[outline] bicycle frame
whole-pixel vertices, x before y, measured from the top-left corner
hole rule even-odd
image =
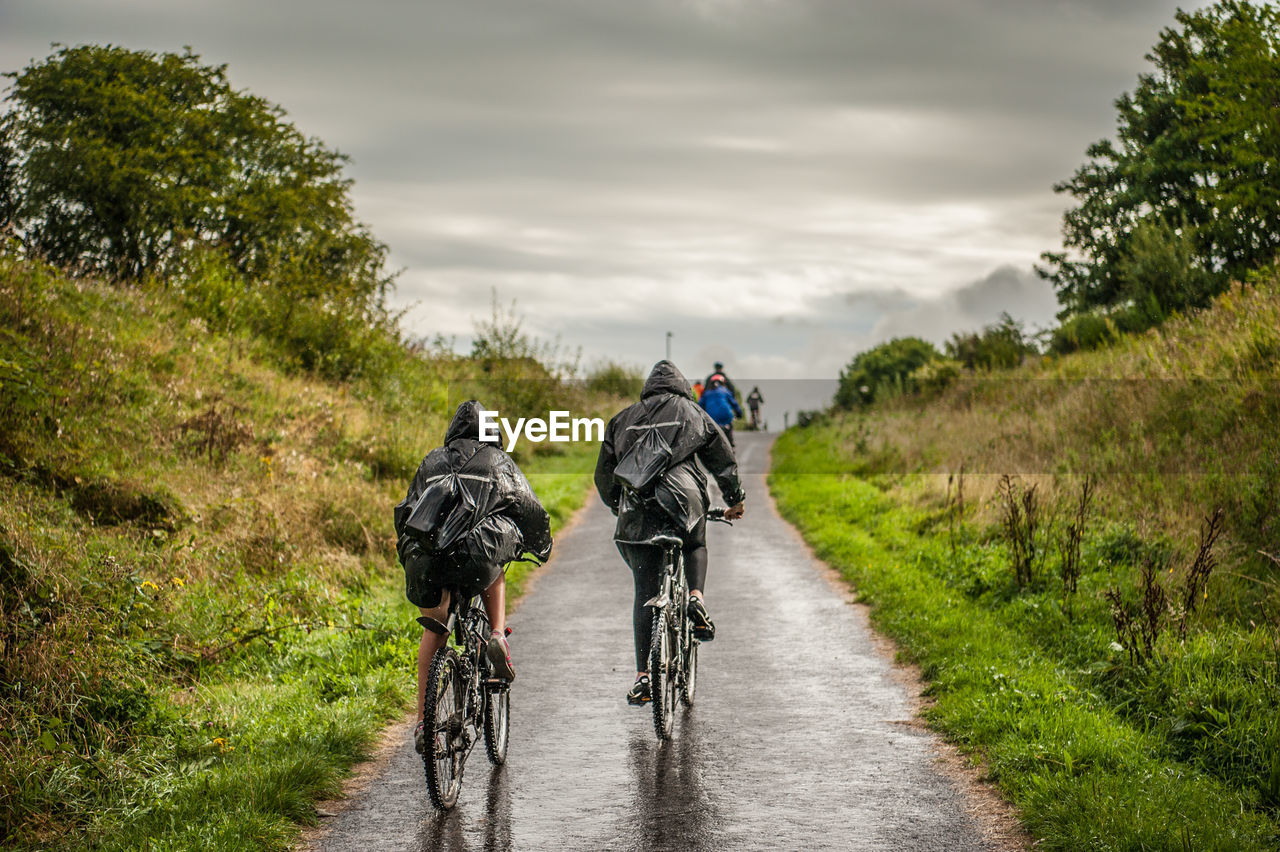
[[[664,547],[663,578],[659,593],[646,601],[645,606],[652,608],[663,608],[673,601],[686,604],[688,600],[687,580],[684,576],[683,567],[683,558],[679,549],[678,539],[677,544]]]
[[[480,597],[475,596],[465,599],[453,589],[449,618],[445,625],[450,629],[450,638],[459,654],[461,671],[466,684],[466,690],[462,710],[466,747],[462,758],[464,762],[477,738],[475,734],[479,729],[478,720],[483,708],[484,697],[481,691],[481,677],[487,666],[481,643],[488,636],[488,619],[483,609]]]

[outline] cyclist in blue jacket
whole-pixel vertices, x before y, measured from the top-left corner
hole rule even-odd
[[[734,446],[733,425],[734,417],[743,417],[743,411],[736,398],[723,381],[714,378],[709,387],[705,390],[699,403],[715,423],[719,426],[726,436],[730,444]]]

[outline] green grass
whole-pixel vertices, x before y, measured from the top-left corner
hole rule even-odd
[[[281,849],[314,814],[312,802],[335,793],[346,769],[366,754],[381,727],[411,705],[418,634],[395,557],[390,515],[423,454],[441,441],[452,404],[506,376],[507,364],[475,365],[450,353],[400,354],[375,378],[333,383],[295,369],[278,346],[234,327],[213,332],[177,290],[68,280],[51,270],[0,255],[0,847],[17,849]],[[585,497],[596,448],[583,445],[564,452],[528,452],[519,459],[559,529]],[[507,382],[535,403],[595,412],[617,403],[573,388],[513,379]],[[512,567],[509,600],[518,599],[528,569]]]
[[[902,397],[834,416],[833,426],[845,432],[840,442],[862,447],[853,463],[866,473],[967,473],[970,497],[990,497],[1000,473],[1043,477],[1042,495],[1055,486],[1052,480],[1091,473],[1104,479],[1100,496],[1110,512],[1144,533],[1180,538],[1217,506],[1227,511],[1221,558],[1232,570],[1274,583],[1280,582],[1277,564],[1259,553],[1280,548],[1280,372],[1280,273],[1269,271],[1252,286],[1238,286],[1216,297],[1209,309],[1174,318],[1144,333],[1123,335],[1109,348],[1063,356],[1034,358],[1016,369],[965,373],[943,390]],[[1256,617],[1257,594],[1239,589],[1213,604],[1237,620]]]
[[[1027,589],[1015,587],[1007,550],[995,529],[971,518],[953,531],[934,476],[853,474],[871,464],[840,420],[782,435],[775,446],[771,486],[780,508],[824,560],[838,569],[872,608],[873,621],[923,670],[934,702],[925,713],[932,725],[981,760],[1045,849],[1270,849],[1280,842],[1277,814],[1280,790],[1280,693],[1275,636],[1264,628],[1215,620],[1197,627],[1185,643],[1166,630],[1154,661],[1135,667],[1117,648],[1103,589],[1117,586],[1131,596],[1135,543],[1143,544],[1130,527],[1094,525],[1085,538],[1083,575],[1069,617],[1050,561]]]

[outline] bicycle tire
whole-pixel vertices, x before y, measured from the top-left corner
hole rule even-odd
[[[450,810],[456,803],[460,792],[465,751],[458,753],[451,745],[459,734],[462,723],[461,714],[465,697],[465,685],[461,684],[458,670],[459,660],[455,650],[445,645],[435,653],[429,668],[428,682],[434,694],[429,694],[426,711],[431,714],[429,719],[423,718],[426,724],[427,742],[423,757],[429,797],[434,807],[442,811]]]
[[[687,630],[686,633],[688,645],[684,656],[683,675],[681,687],[681,701],[686,708],[694,705],[697,682],[698,648],[699,642],[692,638],[691,631]]]
[[[510,687],[486,690],[484,712],[484,736],[487,756],[493,765],[500,766],[505,763],[509,739]]]
[[[666,606],[655,609],[652,626],[649,671],[654,728],[659,741],[670,740],[673,725],[675,697],[675,683],[674,672],[670,671],[671,652],[670,633],[667,626],[669,620]]]

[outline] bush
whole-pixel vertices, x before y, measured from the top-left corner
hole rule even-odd
[[[183,305],[213,332],[244,330],[276,344],[284,366],[315,373],[333,380],[363,378],[375,383],[388,373],[394,359],[405,356],[396,321],[379,302],[367,302],[334,294],[310,295],[256,285],[238,271],[223,251],[196,246],[181,259],[180,270],[172,282],[181,292]]]
[[[963,365],[958,361],[946,359],[942,359],[929,362],[913,371],[910,377],[910,382],[917,390],[927,393],[932,393],[940,391],[952,384],[960,376]]]
[[[920,338],[909,337],[895,339],[858,354],[841,373],[835,400],[837,406],[844,408],[873,402],[877,397],[914,391],[911,379],[912,373],[929,362],[940,359],[940,354],[932,344]]]
[[[798,428],[804,428],[821,423],[824,419],[824,413],[820,410],[798,410],[796,420]]]
[[[1022,324],[1013,319],[1008,313],[1002,313],[999,322],[987,326],[980,332],[964,334],[958,333],[945,346],[948,357],[970,370],[983,369],[1007,369],[1018,366],[1026,354],[1035,354],[1036,348],[1025,334]]]
[[[494,292],[490,318],[476,322],[471,358],[478,371],[460,388],[462,392],[453,404],[472,397],[491,409],[497,409],[507,416],[543,416],[552,409],[563,409],[579,402],[570,391],[581,386],[574,381],[578,373],[581,351],[566,349],[559,339],[546,341],[524,331],[524,318],[518,311],[514,301],[504,306]]]
[[[645,378],[638,369],[609,361],[605,361],[590,372],[586,381],[587,391],[594,393],[599,393],[630,400],[639,399]]]
[[[1079,351],[1088,351],[1112,345],[1123,335],[1141,332],[1156,326],[1163,321],[1165,314],[1153,296],[1148,296],[1140,303],[1132,303],[1116,309],[1098,309],[1071,315],[1049,334],[1048,353],[1061,355]]]
[[[1092,311],[1073,315],[1052,331],[1048,349],[1052,354],[1067,354],[1072,352],[1093,350],[1110,344],[1118,338],[1120,332],[1113,320],[1103,311]]]
[[[388,373],[395,358],[405,357],[391,318],[366,315],[356,307],[337,305],[328,300],[309,299],[296,302],[290,309],[281,305],[261,317],[254,330],[282,345],[287,364],[337,380],[361,378],[377,383]]]

